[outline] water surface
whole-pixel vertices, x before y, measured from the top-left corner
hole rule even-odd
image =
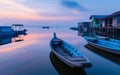
[[[53,32],[56,32],[58,37],[62,39],[71,44],[77,48],[86,55],[91,62],[92,63],[92,67],[80,70],[78,73],[79,70],[75,70],[73,71],[77,73],[72,75],[76,75],[114,75],[120,75],[120,61],[119,63],[120,58],[115,56],[108,56],[107,54],[101,53],[93,51],[83,46],[87,44],[86,40],[80,36],[76,35],[79,34],[75,31],[70,30],[68,27],[53,27],[49,29],[44,29],[37,27],[26,27],[28,30],[28,34],[27,36],[23,36],[24,40],[24,41],[9,43],[11,44],[0,45],[0,75],[59,75],[60,72],[59,69],[56,69],[54,64],[50,57],[51,50],[49,46],[49,43],[52,37]],[[63,72],[61,73],[63,74],[61,75],[66,75],[67,70],[65,73]],[[60,63],[55,62],[54,63],[59,64],[61,63],[59,62]],[[63,71],[65,71],[63,66]],[[115,58],[113,59],[112,57],[113,57]]]

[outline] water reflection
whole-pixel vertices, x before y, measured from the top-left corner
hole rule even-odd
[[[25,40],[23,38],[24,35],[18,35],[17,37],[13,37],[12,40],[12,42],[17,42]]]
[[[89,46],[88,44],[84,46],[93,52],[99,55],[100,56],[101,56],[119,65],[120,65],[120,56],[119,56],[105,52],[98,49],[90,46],[90,44]]]
[[[12,38],[10,37],[6,38],[0,38],[0,45],[2,45],[7,44],[12,42]]]
[[[86,75],[86,74],[83,68],[72,68],[68,66],[65,64],[55,56],[53,52],[50,52],[50,59],[52,64],[57,71],[60,75]]]
[[[0,38],[0,45],[3,45],[8,44],[14,42],[24,41],[23,40],[23,36],[25,35],[18,35],[16,36],[4,38]]]

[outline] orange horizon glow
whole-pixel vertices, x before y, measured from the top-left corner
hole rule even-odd
[[[13,43],[1,46],[1,48],[0,53],[4,52],[8,52],[16,50],[22,48],[26,47],[33,44],[38,43],[41,41],[42,41],[43,38],[48,37],[50,36],[47,34],[41,34],[37,33],[35,34],[31,34],[24,37],[24,41],[19,42],[15,42],[15,44],[13,41]],[[42,39],[40,40],[38,42],[38,39]]]
[[[3,19],[11,19],[24,20],[72,20],[80,18],[78,17],[64,16],[53,16],[55,17],[47,16],[39,15],[28,13],[23,13],[15,12],[17,13],[11,12],[0,12],[0,16],[2,16],[0,18]]]
[[[47,34],[45,33],[45,34],[44,33],[41,34],[40,33],[33,33],[33,34],[32,33],[26,36],[23,36],[24,39],[24,41],[21,41],[21,42],[14,42],[10,44],[3,45],[1,47],[0,53],[3,53],[3,52],[11,52],[11,51],[17,50],[17,49],[24,48],[36,43],[35,44],[40,42],[43,42],[41,44],[43,44],[44,43],[44,40],[43,39],[45,39],[45,38],[50,38],[50,37],[52,38],[52,34],[51,35],[49,35],[50,33],[48,33]],[[73,36],[73,34],[67,34],[66,36],[64,36],[64,39],[65,37],[70,37],[70,36]],[[59,37],[61,37],[62,38],[63,37],[61,34],[61,33],[59,33]],[[63,33],[62,33],[63,34]],[[66,34],[66,33],[65,33]]]

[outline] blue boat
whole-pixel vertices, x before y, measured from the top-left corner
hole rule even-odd
[[[116,55],[120,55],[120,41],[119,40],[109,39],[110,40],[95,38],[97,37],[93,38],[95,37],[84,36],[85,39],[87,40],[88,44],[103,51],[111,53]]]
[[[50,42],[50,46],[53,53],[62,61],[69,66],[73,68],[78,67],[83,67],[81,68],[86,67],[91,67],[91,64],[87,57],[81,52],[79,52],[81,51],[77,49],[71,45],[64,41],[56,37],[56,33],[54,33],[54,37],[53,38]]]
[[[22,28],[24,27],[23,26],[25,25],[19,24],[14,24],[11,26],[0,26],[0,38],[12,37],[23,34],[26,35],[27,33],[26,34],[27,30]]]
[[[53,52],[50,52],[50,57],[49,55],[51,62],[51,63],[56,70],[59,74],[60,75],[86,75],[86,73],[84,69],[85,68],[74,68],[70,67],[63,62],[55,56]],[[58,65],[58,63],[59,63],[59,64]]]
[[[28,34],[25,32],[28,30],[24,29],[23,31],[16,31],[8,32],[0,33],[0,38],[12,37],[18,35],[24,34],[24,35]]]

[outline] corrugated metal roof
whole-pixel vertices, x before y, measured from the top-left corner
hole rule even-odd
[[[107,16],[107,18],[113,17],[119,15],[120,15],[120,11],[119,11],[112,13],[112,14]]]
[[[110,18],[115,16],[120,15],[120,11],[116,11],[118,12],[115,12],[109,15],[91,15],[90,18],[91,20],[93,16],[95,19],[101,19]]]
[[[91,20],[93,16],[95,19],[103,19],[107,17],[109,15],[91,15],[90,18]]]

